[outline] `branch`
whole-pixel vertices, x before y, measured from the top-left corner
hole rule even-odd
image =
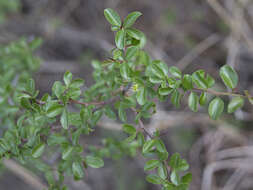
[[[245,95],[235,93],[225,92],[220,92],[209,89],[195,88],[192,89],[198,91],[203,91],[208,93],[213,94],[217,96],[234,96],[236,97],[249,98]]]

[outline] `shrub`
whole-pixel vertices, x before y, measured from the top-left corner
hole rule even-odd
[[[210,94],[215,96],[208,105],[208,112],[211,118],[215,120],[221,116],[225,107],[222,97],[227,96],[233,97],[227,106],[229,114],[242,107],[244,103],[244,99],[248,99],[252,103],[252,98],[246,90],[243,95],[235,91],[238,84],[238,75],[232,67],[225,65],[220,70],[220,76],[225,85],[231,92],[219,92],[211,89],[215,84],[215,80],[203,70],[198,70],[191,74],[184,74],[175,66],[169,67],[162,60],[152,60],[147,52],[143,50],[146,40],[145,34],[133,27],[134,21],[143,14],[139,12],[132,12],[122,21],[119,15],[112,9],[105,9],[104,13],[106,18],[111,25],[111,29],[115,32],[115,42],[116,46],[112,51],[112,57],[103,61],[93,61],[92,65],[94,69],[93,75],[95,83],[86,90],[82,91],[83,79],[74,78],[68,70],[63,77],[63,81],[54,82],[51,94],[40,95],[30,74],[39,67],[39,59],[31,54],[41,43],[40,38],[29,42],[21,40],[0,49],[0,111],[1,127],[3,131],[0,141],[0,159],[14,158],[23,164],[30,163],[45,175],[50,189],[68,189],[63,184],[65,173],[73,176],[76,181],[84,178],[84,170],[88,167],[97,168],[104,167],[103,157],[118,158],[123,155],[135,156],[137,151],[141,151],[143,155],[147,160],[143,169],[148,172],[152,170],[152,174],[147,175],[146,180],[151,183],[162,185],[164,190],[187,189],[192,177],[187,171],[189,167],[186,160],[182,159],[178,153],[169,156],[167,149],[160,136],[159,131],[151,133],[146,129],[143,123],[143,118],[150,118],[156,111],[156,105],[155,100],[164,101],[169,98],[173,105],[179,108],[182,97],[188,94],[188,105],[192,111],[197,112],[199,107],[207,105],[207,98]],[[104,139],[103,143],[104,147],[91,147],[84,156],[84,147],[78,142],[82,134],[88,135],[93,132],[102,115],[114,120],[118,119],[122,121],[122,129],[129,137],[118,142],[112,139]],[[61,151],[61,158],[56,166],[52,167],[42,159],[46,152],[55,151]],[[132,111],[135,115],[135,123],[130,123],[125,110]],[[74,106],[78,111],[70,111],[70,106]],[[54,176],[55,168],[58,176]],[[57,123],[61,124],[57,128]]]

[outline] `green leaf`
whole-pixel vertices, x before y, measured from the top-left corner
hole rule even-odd
[[[144,136],[142,132],[138,132],[137,137],[137,141],[139,146],[143,146],[143,145],[145,142]]]
[[[140,105],[144,105],[147,101],[147,91],[145,87],[140,87],[137,92],[136,95],[137,101]]]
[[[63,109],[63,110],[60,120],[61,124],[64,129],[68,129],[68,113],[66,109]]]
[[[155,139],[150,139],[152,140],[149,140],[144,143],[142,151],[144,153],[148,153],[151,149],[152,151],[153,146],[155,145],[156,141]]]
[[[224,103],[222,99],[218,97],[214,99],[210,102],[208,109],[209,115],[213,120],[217,120],[221,115],[224,109]]]
[[[123,51],[119,49],[115,48],[117,49],[114,49],[112,53],[113,55],[113,59],[118,60],[123,60]],[[100,71],[102,69],[100,64],[99,69]]]
[[[68,93],[67,91],[67,96],[70,98],[75,100],[79,98],[81,94],[81,92],[80,88],[69,88]]]
[[[192,174],[190,173],[185,174],[182,178],[182,183],[189,184],[192,180]]]
[[[72,170],[75,180],[79,180],[84,177],[84,174],[82,164],[79,162],[73,162],[72,165]]]
[[[154,60],[151,65],[151,70],[152,74],[153,74],[159,78],[162,79],[166,77],[167,77],[168,73],[168,68],[166,64],[158,60]]]
[[[126,113],[123,106],[120,106],[118,110],[118,114],[121,121],[126,122],[127,117],[126,114]]]
[[[134,139],[135,141],[136,135],[138,133],[133,133],[133,134],[128,137],[129,138],[124,139],[124,141],[122,142],[131,143]]]
[[[84,81],[83,79],[76,79],[72,81],[70,87],[71,88],[80,88],[82,85],[83,87]]]
[[[168,87],[164,88],[159,88],[158,93],[163,96],[169,95],[173,90],[172,88]]]
[[[93,156],[86,156],[85,161],[85,163],[89,166],[93,168],[100,168],[104,166],[104,162],[101,158]]]
[[[94,112],[91,119],[92,125],[95,125],[99,120],[102,116],[103,115],[103,111],[101,110],[97,110],[99,111]]]
[[[244,104],[244,99],[240,97],[234,97],[230,102],[228,105],[228,113],[232,113],[236,111],[237,109],[241,108]]]
[[[23,122],[27,116],[28,115],[22,115],[18,118],[17,123],[17,125],[20,129],[22,127],[23,123]]]
[[[238,80],[238,76],[236,72],[232,67],[228,65],[223,65],[225,66],[221,67],[220,72],[219,74],[223,81],[226,86],[232,89],[233,89],[237,86]]]
[[[134,126],[126,124],[125,124],[121,127],[123,127],[123,131],[131,135],[137,132],[136,131],[136,130]]]
[[[64,93],[65,89],[65,88],[60,81],[56,81],[56,83],[55,81],[52,88],[52,92],[56,95],[56,97],[59,99],[62,94]]]
[[[186,160],[180,158],[180,154],[178,153],[174,153],[171,157],[169,163],[170,167],[175,170],[185,171],[186,170],[190,167],[189,166],[186,161]]]
[[[35,83],[33,79],[29,79],[26,85],[26,91],[33,95],[34,95],[35,91]]]
[[[173,66],[169,68],[169,72],[175,77],[177,78],[181,78],[182,74],[181,72],[177,67]]]
[[[208,74],[207,73],[206,80],[205,78],[208,88],[209,88],[213,87],[215,83],[215,80],[212,78],[214,77],[212,77]]]
[[[163,163],[160,163],[159,167],[157,168],[157,172],[160,177],[165,180],[166,179],[168,175],[167,168]]]
[[[182,96],[179,92],[178,90],[174,90],[172,94],[171,99],[172,104],[176,106],[177,107],[181,106],[180,105],[180,101]]]
[[[127,63],[122,63],[120,66],[120,73],[122,77],[126,80],[130,80],[131,78],[130,77],[130,73],[131,71]]]
[[[203,70],[199,70],[197,71],[192,74],[192,78],[193,82],[197,85],[197,87],[205,89],[209,88],[208,87],[208,85],[205,79],[205,72]]]
[[[111,30],[113,31],[117,31],[121,29],[120,28],[119,26],[111,26]]]
[[[175,170],[173,170],[170,176],[171,181],[174,185],[178,186],[180,183],[180,176],[179,176],[177,171]]]
[[[163,82],[163,79],[160,78],[156,76],[150,76],[149,79],[150,82],[155,84],[159,84]]]
[[[108,8],[104,10],[104,15],[108,22],[113,25],[118,26],[120,27],[121,25],[121,19],[117,12],[116,12],[112,9],[110,8]]]
[[[191,75],[187,74],[185,74],[183,78],[182,83],[183,87],[187,90],[189,90],[193,88],[192,79]]]
[[[123,25],[123,27],[128,28],[132,26],[138,18],[139,17],[143,14],[137,11],[134,12],[133,12],[129,14],[128,15],[125,19]]]
[[[55,184],[55,180],[53,172],[50,170],[46,170],[45,175],[45,177],[47,181],[49,184],[50,185],[54,185]]]
[[[115,43],[118,49],[124,49],[125,45],[125,31],[123,30],[119,30],[116,34],[115,39]]]
[[[62,155],[62,159],[65,160],[69,160],[67,159],[71,158],[74,147],[70,146],[68,146],[63,150]]]
[[[146,179],[149,183],[156,184],[162,184],[163,182],[163,180],[158,176],[154,174],[151,174],[147,176]]]
[[[130,60],[137,55],[137,52],[139,48],[135,46],[130,46],[132,47],[128,47],[126,51],[125,59],[129,61]]]
[[[199,104],[203,106],[204,105],[207,103],[207,93],[206,92],[202,92],[199,99]]]
[[[47,116],[51,118],[55,117],[60,114],[62,113],[63,107],[63,106],[58,104],[56,105],[52,105],[47,111]]]
[[[160,165],[160,161],[158,160],[153,159],[148,161],[147,161],[144,167],[144,171],[147,171],[152,170],[156,168]]]
[[[191,92],[188,99],[188,105],[191,110],[195,112],[199,111],[198,110],[198,97],[196,93],[195,92]]]
[[[156,141],[156,147],[159,152],[167,152],[167,150],[162,140],[160,139]]]
[[[27,98],[22,97],[20,101],[21,106],[27,109],[30,109],[31,108],[31,104],[29,99]]]
[[[126,31],[129,36],[138,40],[142,40],[140,39],[145,35],[140,31],[136,29],[130,28],[128,29],[126,29]]]
[[[45,148],[45,144],[43,143],[40,144],[35,147],[34,148],[32,151],[32,156],[35,158],[39,158],[43,153]]]
[[[71,74],[68,70],[67,72],[65,72],[64,76],[63,80],[64,78],[64,82],[66,86],[69,86],[72,80],[72,72]]]
[[[66,137],[61,135],[62,134],[51,134],[48,139],[47,142],[49,146],[58,145],[60,145],[68,142],[68,141]]]

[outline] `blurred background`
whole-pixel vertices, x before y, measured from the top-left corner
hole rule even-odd
[[[253,0],[137,0],[0,0],[0,45],[25,37],[29,39],[40,36],[44,42],[36,53],[42,60],[40,70],[34,75],[37,86],[41,93],[50,92],[53,82],[61,79],[65,71],[69,70],[77,77],[81,77],[85,79],[87,87],[92,83],[92,72],[91,61],[95,59],[100,60],[107,58],[114,43],[114,34],[110,31],[110,27],[103,15],[104,8],[114,8],[123,18],[131,11],[139,11],[144,14],[137,22],[135,27],[143,31],[147,36],[147,44],[145,49],[150,53],[153,59],[160,59],[166,62],[169,66],[176,65],[186,73],[191,73],[198,69],[204,69],[217,79],[216,90],[225,90],[219,78],[218,70],[223,64],[228,64],[235,68],[240,78],[238,93],[246,89],[253,95]],[[193,178],[190,190],[253,190],[253,107],[248,103],[240,110],[231,115],[224,114],[220,120],[215,122],[209,119],[206,108],[202,108],[199,113],[192,113],[187,106],[187,98],[185,98],[180,109],[175,109],[169,101],[158,106],[157,114],[145,124],[151,131],[157,128],[167,132],[162,136],[170,153],[180,152],[190,164]],[[66,182],[71,190],[128,190],[155,190],[161,187],[145,183],[144,161],[140,154],[133,158],[125,156],[117,160],[106,160],[104,169],[88,169],[88,175],[83,181],[75,182],[69,177]],[[11,165],[1,166],[0,175],[0,189],[12,190],[16,189],[23,190],[35,189],[19,173],[11,171]],[[91,137],[83,139],[84,143],[99,142],[101,138],[107,137],[118,138],[119,134],[120,124],[105,120]]]

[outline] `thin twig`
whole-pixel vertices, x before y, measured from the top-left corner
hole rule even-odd
[[[138,120],[139,126],[143,131],[145,133],[146,133],[147,136],[152,139],[154,138],[152,134],[147,131],[142,120],[140,119]],[[135,108],[131,108],[131,109],[137,116],[138,112]]]
[[[209,92],[207,93],[213,94],[217,96],[234,96],[236,97],[249,98],[245,95],[235,93],[225,92],[221,92],[215,91],[211,89],[194,88],[193,89],[193,90],[200,91]]]

